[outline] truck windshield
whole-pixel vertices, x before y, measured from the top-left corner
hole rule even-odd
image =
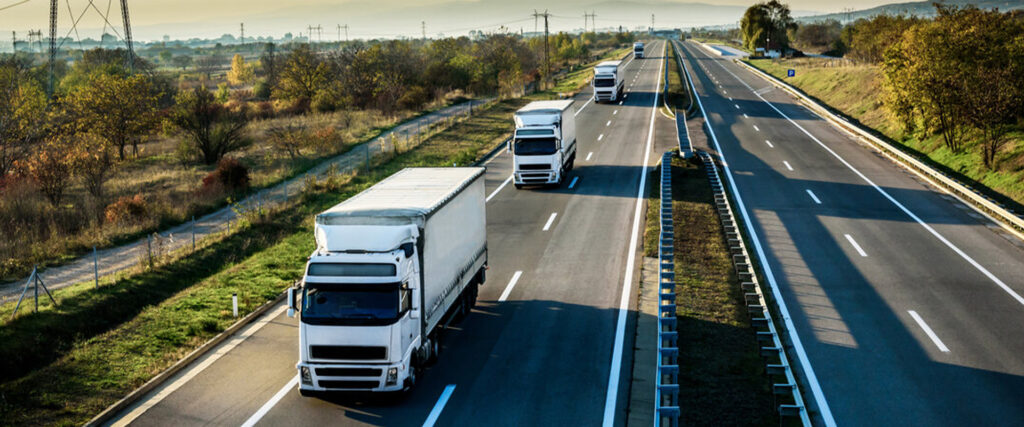
[[[363,326],[392,324],[400,318],[400,289],[398,283],[371,284],[337,284],[307,283],[303,291],[301,318],[304,323],[331,325],[358,325]]]
[[[615,78],[596,78],[594,81],[594,87],[611,87],[615,86]]]
[[[517,155],[548,155],[555,154],[558,150],[556,138],[531,138],[529,139],[519,139],[515,141],[514,153]]]

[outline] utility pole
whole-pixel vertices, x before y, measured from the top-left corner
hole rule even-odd
[[[58,0],[51,0],[50,5],[50,17],[49,40],[49,51],[48,74],[48,78],[47,95],[48,99],[53,96],[54,88],[54,72],[56,52],[56,38],[57,14]]]
[[[12,31],[12,55],[16,55],[17,54],[16,47],[17,39],[16,35],[16,31]]]
[[[421,21],[422,37],[422,39],[425,43],[426,38],[425,27],[425,21]]]
[[[651,24],[650,31],[652,35],[654,33],[655,21],[655,16],[652,12],[651,17]]]
[[[542,14],[536,12],[532,15],[536,18],[539,17],[543,17],[545,25],[544,30],[544,51],[545,49],[544,57],[545,73],[544,77],[547,81],[550,77],[549,45],[549,26],[548,19],[550,15],[546,9],[545,12]]]
[[[240,44],[245,44],[245,36],[244,23],[240,23]]]
[[[534,9],[534,13],[533,15],[535,19],[535,28],[534,33],[535,35],[538,31],[538,18],[539,14],[538,14],[536,9]]]
[[[596,15],[592,10],[591,13],[587,14],[587,13],[584,14],[585,20],[584,32],[587,32],[587,25],[586,27],[587,18],[589,17],[591,27],[591,31],[596,32],[596,23],[595,19]]]
[[[121,0],[121,5],[124,28],[124,36],[127,49],[127,59],[130,73],[134,75],[134,57],[133,42],[131,32],[131,28],[127,0]]]

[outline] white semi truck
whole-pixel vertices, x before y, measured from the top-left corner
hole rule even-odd
[[[596,102],[605,101],[615,101],[620,98],[624,90],[624,79],[622,67],[622,61],[605,61],[598,64],[594,67],[594,78],[592,82],[594,94],[594,99]]]
[[[635,42],[633,48],[634,54],[634,58],[636,59],[640,59],[644,58],[644,52],[645,46],[643,42]]]
[[[513,138],[509,143],[508,148],[513,155],[514,185],[518,189],[525,185],[547,184],[560,185],[567,171],[573,168],[577,150],[575,128],[575,110],[572,106],[573,100],[558,100],[556,101],[534,101],[517,111],[514,115],[515,130]]]
[[[316,248],[308,260],[300,287],[288,289],[288,315],[300,315],[298,373],[300,394],[305,396],[327,391],[397,391],[409,389],[415,383],[421,367],[436,360],[439,349],[439,330],[453,319],[462,318],[474,305],[480,285],[484,283],[487,263],[484,168],[407,168],[316,216],[314,229]]]

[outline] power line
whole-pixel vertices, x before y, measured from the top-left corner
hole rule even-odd
[[[33,0],[23,0],[6,6],[0,7],[0,11],[1,11],[15,7],[29,2]]]

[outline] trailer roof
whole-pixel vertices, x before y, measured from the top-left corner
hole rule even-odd
[[[545,112],[553,110],[563,111],[569,108],[572,104],[574,100],[568,99],[566,100],[559,100],[537,101],[531,102],[517,111],[516,114],[540,112]]]
[[[595,67],[610,67],[612,66],[617,67],[623,62],[620,60],[616,60],[614,61],[605,61],[597,64]]]
[[[426,216],[438,209],[484,173],[484,167],[456,167],[451,168],[407,168],[398,172],[343,202],[316,216],[317,224],[330,225],[349,223],[345,218],[358,217],[375,217],[388,218]]]

